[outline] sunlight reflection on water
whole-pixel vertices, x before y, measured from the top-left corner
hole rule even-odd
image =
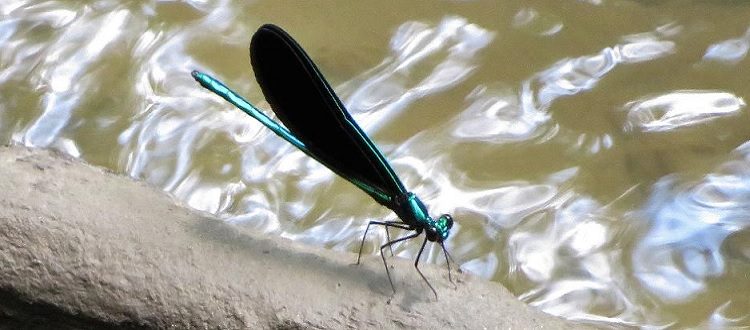
[[[628,117],[624,127],[624,131],[639,130],[647,132],[667,131],[682,127],[697,125],[707,121],[726,116],[735,115],[745,106],[744,100],[729,93],[702,91],[675,91],[664,95],[631,102],[625,106],[628,110]]]
[[[750,162],[750,144],[746,143],[735,150],[735,160],[730,160],[719,169],[721,173],[710,173],[701,182],[681,184],[675,177],[665,177],[654,186],[654,191],[645,208],[645,218],[652,219],[653,223],[634,249],[633,256],[635,274],[645,288],[657,297],[670,303],[682,303],[704,292],[709,279],[721,277],[726,271],[726,262],[721,250],[727,237],[750,226]]]

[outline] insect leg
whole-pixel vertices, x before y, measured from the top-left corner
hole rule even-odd
[[[416,269],[420,275],[427,284],[430,289],[431,289],[435,296],[436,300],[438,299],[438,295],[437,295],[436,291],[426,278],[418,267],[418,265],[420,258],[425,246],[427,241],[427,237],[425,237],[425,239],[422,244],[414,264]]]
[[[391,241],[390,235],[389,232],[389,226],[384,226],[385,228],[386,236],[386,240],[387,242]],[[392,248],[392,244],[390,247],[389,245],[389,249],[391,253],[391,257],[395,256]]]
[[[358,257],[356,264],[360,264],[361,254],[362,249],[368,232],[371,225],[382,225],[386,227],[386,233],[389,242],[390,238],[388,231],[387,232],[388,227],[395,227],[407,230],[411,230],[412,228],[405,224],[401,222],[397,221],[388,221],[384,222],[376,221],[370,221],[367,226],[361,242]],[[391,252],[393,255],[392,249]]]
[[[415,232],[414,234],[400,238],[396,239],[397,240],[390,241],[385,244],[381,246],[380,250],[382,259],[384,264],[389,281],[392,287],[393,292],[394,296],[396,292],[395,287],[392,281],[385,257],[383,253],[383,249],[392,245],[396,243],[414,238],[421,234],[421,232]]]
[[[450,261],[454,260],[453,259],[450,255],[445,247],[443,242],[440,243],[440,244],[444,253],[445,258],[448,269],[449,282],[450,281],[455,287],[455,283],[452,281],[451,272]],[[455,264],[455,261],[452,262]]]

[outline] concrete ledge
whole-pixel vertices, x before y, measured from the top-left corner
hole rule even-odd
[[[387,304],[390,288],[379,257],[366,258],[363,266],[353,266],[356,255],[333,252],[243,230],[202,214],[180,207],[167,195],[147,185],[51,152],[17,147],[0,147],[0,327],[103,328],[296,328],[411,328],[524,329],[528,328],[571,329],[580,327],[530,308],[518,301],[503,286],[459,273],[457,287],[448,283],[445,269],[425,264],[423,269],[441,295],[436,303],[408,260],[392,259],[394,277],[399,293]]]

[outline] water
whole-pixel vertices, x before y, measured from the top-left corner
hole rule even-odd
[[[169,192],[185,205],[214,214],[234,224],[336,250],[355,251],[368,220],[396,220],[390,212],[241,113],[195,84],[188,72],[197,68],[218,76],[262,108],[268,108],[250,71],[247,49],[252,32],[263,23],[272,22],[284,27],[305,47],[357,119],[387,155],[407,186],[422,198],[434,214],[452,213],[458,222],[447,245],[464,270],[504,284],[522,300],[554,315],[608,326],[725,328],[750,327],[750,117],[747,113],[750,36],[750,6],[741,1],[673,1],[549,0],[489,2],[236,2],[98,1],[91,5],[67,1],[4,1],[0,6],[0,142],[55,149],[148,182]],[[406,243],[394,248],[399,257],[413,258],[419,245]],[[371,235],[364,252],[374,254],[385,234]],[[439,249],[426,251],[425,262],[444,263]]]

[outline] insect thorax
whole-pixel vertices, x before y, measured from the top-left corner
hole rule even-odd
[[[395,210],[400,219],[407,224],[415,228],[414,229],[421,232],[423,230],[427,231],[429,241],[435,241],[439,237],[444,235],[438,227],[436,222],[431,218],[425,205],[415,194],[408,192],[407,194],[396,197],[396,206]]]

